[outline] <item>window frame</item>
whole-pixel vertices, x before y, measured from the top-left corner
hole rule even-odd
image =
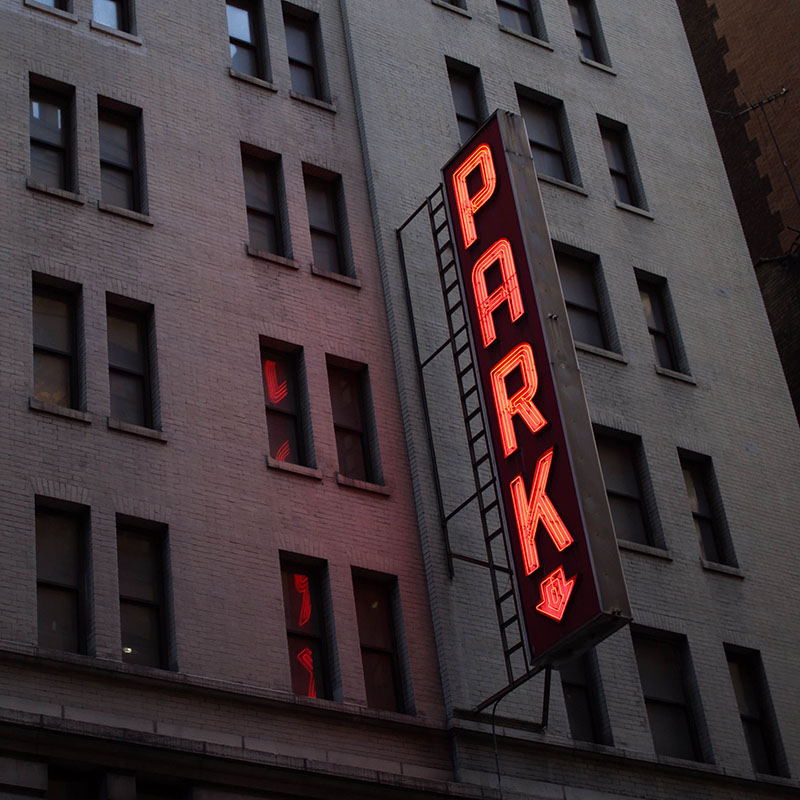
[[[37,602],[37,644],[41,649],[42,633],[38,613],[40,605],[39,594],[40,587],[44,586],[62,592],[74,594],[76,649],[44,648],[85,655],[89,653],[90,610],[89,606],[91,573],[89,559],[89,535],[90,511],[88,507],[37,495],[35,501],[36,576]],[[40,577],[39,545],[40,541],[40,515],[69,519],[76,527],[77,550],[76,559],[78,574],[75,586]]]
[[[168,550],[168,527],[164,525],[116,514],[116,530],[118,593],[120,628],[120,653],[123,663],[165,670],[172,669],[170,648],[172,637],[169,629],[168,596],[167,582],[168,578],[167,558]],[[155,571],[157,595],[155,600],[122,594],[121,583],[120,534],[129,535],[149,540],[154,544],[153,548],[156,554]],[[158,663],[143,664],[125,658],[125,637],[122,610],[124,605],[155,609],[155,619],[158,626],[157,643]]]
[[[111,99],[98,96],[98,136],[101,186],[101,204],[142,214],[146,214],[148,210],[145,183],[143,148],[142,115],[141,109],[131,106],[127,106]],[[129,165],[103,157],[102,126],[104,122],[127,129],[129,149]],[[106,199],[103,184],[104,171],[108,173],[122,173],[131,177],[131,204],[121,206]]]
[[[613,738],[607,713],[595,648],[593,648],[559,667],[562,689],[571,736],[574,740],[584,741],[613,747]],[[568,698],[568,688],[578,688],[585,692],[585,706],[592,731],[591,738],[576,735],[575,724],[570,710],[574,707]],[[579,669],[579,680],[574,680],[568,671],[565,679],[565,670]]]
[[[449,87],[461,144],[465,143],[478,129],[487,116],[480,69],[472,65],[446,58],[446,62]],[[461,95],[454,90],[458,84],[467,91],[473,108],[467,111],[460,107],[459,99]],[[470,130],[466,136],[465,126]]]
[[[113,412],[113,405],[110,401],[110,418],[121,422],[155,430],[157,424],[154,397],[154,358],[151,328],[153,324],[153,307],[143,304],[134,304],[124,298],[107,295],[106,314],[109,378],[109,398],[114,397],[111,385],[111,374],[121,374],[140,379],[142,386],[143,421],[135,422],[116,416]],[[108,322],[111,317],[136,323],[143,364],[141,372],[111,363],[110,342],[108,336],[110,328]]]
[[[33,375],[34,383],[32,397],[37,401],[50,403],[74,410],[83,410],[80,381],[82,368],[80,348],[79,319],[80,287],[46,283],[34,277],[32,289],[32,313],[33,331],[32,335],[33,351]],[[69,350],[59,350],[47,345],[37,344],[36,337],[36,296],[57,300],[64,303],[67,308],[67,317],[69,328]],[[36,391],[37,357],[39,353],[67,360],[68,366],[68,380],[69,402],[64,404],[38,397]]]
[[[690,650],[686,636],[669,632],[640,628],[638,626],[631,629],[631,637],[646,713],[656,756],[711,764],[713,760],[700,698],[696,683]],[[640,658],[637,648],[638,643],[654,644],[659,647],[671,650],[674,661],[678,666],[682,702],[663,697],[649,696],[645,686]],[[693,756],[690,758],[672,753],[658,751],[657,736],[652,723],[651,707],[683,709],[686,725],[689,732]],[[661,659],[662,666],[667,662]]]
[[[356,278],[349,238],[342,176],[304,162],[303,167],[303,181],[312,251],[312,268],[319,273],[345,276],[351,278]],[[312,219],[312,210],[309,202],[310,190],[321,190],[333,210],[333,229],[321,227],[316,219]],[[314,252],[314,238],[320,238],[335,245],[336,258],[339,269],[335,272],[322,267]]]
[[[118,26],[110,26],[96,18],[94,4],[98,0],[93,0],[92,21],[96,24],[126,33],[131,34],[135,34],[135,20],[133,10],[133,0],[105,0],[105,2],[113,2],[117,9]]]
[[[636,208],[647,212],[648,208],[628,126],[623,123],[598,115],[597,119],[604,151],[616,202],[622,206]],[[616,179],[624,180],[628,199],[621,198]],[[609,149],[616,150],[616,154],[622,162],[623,168],[613,163],[609,156]]]
[[[291,259],[291,251],[286,223],[285,204],[285,192],[283,182],[282,158],[280,154],[260,149],[241,142],[241,153],[244,197],[248,224],[248,248],[256,251]],[[248,179],[247,164],[257,165],[266,182],[268,191],[271,195],[274,211],[270,211],[251,204],[248,200]],[[251,217],[270,219],[274,227],[277,246],[274,250],[265,250],[254,245],[252,241]]]
[[[503,29],[512,31],[547,43],[548,39],[538,0],[496,0],[500,24]],[[516,25],[509,25],[504,19],[504,11],[512,13],[516,12],[528,20],[530,32]]]
[[[320,17],[318,13],[283,1],[282,6],[282,14],[290,74],[291,91],[296,95],[329,103],[330,98],[324,65]],[[287,30],[289,26],[301,33],[308,45],[311,61],[304,61],[291,47]],[[295,74],[297,67],[310,73],[314,92],[311,96],[295,88]]]
[[[736,569],[738,565],[728,527],[711,457],[679,448],[678,453],[681,470],[686,489],[688,502],[694,525],[702,558],[708,563],[726,566]],[[708,524],[715,553],[709,553],[706,540],[702,532],[704,522]],[[687,472],[690,476],[695,495],[698,500],[698,510],[694,509],[687,479]],[[708,512],[701,511],[702,499],[706,501]],[[699,497],[697,479],[699,479],[700,489],[705,498]],[[717,554],[719,558],[710,557]]]
[[[35,150],[39,150],[58,153],[60,162],[60,180],[58,185],[51,188],[74,193],[77,188],[77,178],[75,144],[76,140],[75,121],[75,86],[64,84],[34,73],[29,73],[29,173],[31,180],[46,186],[51,186],[39,176],[34,174],[33,155]],[[33,102],[45,103],[57,107],[62,116],[63,145],[56,145],[34,135],[32,122]]]
[[[269,61],[266,46],[266,38],[264,34],[263,7],[261,0],[226,0],[226,25],[228,32],[229,47],[235,46],[252,52],[255,69],[254,73],[238,69],[234,64],[233,57],[230,53],[231,69],[237,72],[266,81],[270,81]],[[227,20],[227,10],[229,5],[247,12],[250,32],[253,42],[247,42],[233,35]]]
[[[672,303],[667,279],[636,269],[634,272],[642,308],[654,358],[658,368],[688,376],[690,372],[679,333],[679,328]],[[652,320],[648,317],[647,309],[642,298],[643,293],[647,295],[651,308],[655,308],[664,321],[663,328],[659,327],[655,314]],[[656,342],[665,343],[670,364],[663,364]]]
[[[339,475],[346,479],[377,485],[383,485],[383,477],[378,446],[368,369],[366,365],[329,355],[326,358],[327,373],[333,425],[336,443]],[[360,421],[361,425],[357,428],[336,419],[331,376],[332,371],[349,374],[355,383]],[[343,471],[337,431],[359,435],[363,458],[365,478],[350,475]]]
[[[333,665],[335,649],[332,640],[333,621],[330,607],[327,562],[295,554],[280,552],[280,567],[288,651],[287,655],[291,658],[291,638],[301,639],[318,644],[319,660],[319,675],[322,681],[321,688],[314,673],[316,694],[312,696],[318,699],[333,699],[336,692]],[[287,608],[286,585],[283,580],[285,574],[296,574],[305,573],[309,578],[309,596],[320,610],[318,620],[318,633],[314,634],[290,628],[287,617]],[[311,694],[294,692],[300,696],[312,698]]]
[[[580,45],[581,57],[595,64],[600,64],[606,67],[611,67],[611,62],[594,0],[567,0],[574,31]],[[582,13],[585,18],[585,30],[580,29],[576,23],[576,17]],[[592,55],[587,55],[584,45],[587,41],[591,49]]]

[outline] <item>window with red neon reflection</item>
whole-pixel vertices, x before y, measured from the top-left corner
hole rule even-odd
[[[324,629],[324,615],[321,603],[321,573],[319,569],[305,565],[283,563],[281,568],[285,615],[292,684],[294,694],[316,698],[330,698],[327,674]]]
[[[272,349],[263,349],[261,362],[270,455],[274,460],[298,464],[307,464],[300,414],[302,403],[298,393],[297,369],[298,358],[295,352]]]

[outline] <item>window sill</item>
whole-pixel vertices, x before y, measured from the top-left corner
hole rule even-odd
[[[276,93],[278,92],[278,88],[275,84],[260,78],[236,70],[232,67],[229,67],[229,75],[233,78],[267,90]]]
[[[138,212],[132,210],[98,201],[97,206],[100,211],[127,219],[152,227],[154,223],[149,215]]]
[[[669,550],[654,546],[623,540],[618,540],[617,543],[619,549],[642,554],[672,562],[673,558]]]
[[[90,413],[48,402],[38,400],[33,397],[29,397],[29,407],[31,410],[78,421],[87,424],[91,424],[92,418]]]
[[[337,484],[344,486],[369,492],[385,496],[389,496],[390,492],[389,488],[385,485],[381,484],[377,484],[348,477],[338,472],[337,471],[336,476]]]
[[[703,569],[712,572],[723,574],[742,579],[745,577],[744,573],[740,568],[724,564],[709,561],[701,557],[700,561]]]
[[[580,342],[575,342],[575,348],[580,351],[589,353],[595,355],[623,364],[627,364],[628,360],[622,355],[613,351]]]
[[[290,97],[296,100],[332,113],[336,113],[336,108],[334,104],[330,102],[298,93],[290,90]]]
[[[619,200],[615,200],[615,206],[619,209],[654,221],[654,215],[647,210],[640,207],[623,203]]]
[[[660,375],[692,385],[697,385],[696,380],[691,375],[662,367],[658,365],[654,365],[655,372]]]
[[[78,21],[77,15],[63,10],[54,8],[34,0],[23,0],[24,5],[31,8],[72,23],[77,23]]]
[[[316,480],[322,481],[322,471],[316,468],[306,466],[278,460],[268,455],[266,459],[267,468],[280,470]]]
[[[300,268],[299,262],[288,258],[253,248],[249,244],[245,244],[245,249],[247,254],[252,257],[272,264],[291,269],[296,270]]]
[[[471,20],[472,16],[467,10],[454,5],[443,0],[431,0],[433,5],[440,7],[469,19]]]
[[[27,188],[35,192],[44,194],[71,202],[78,205],[85,205],[86,199],[84,196],[71,191],[52,187],[29,178],[26,181]]]
[[[617,75],[616,71],[606,64],[589,59],[580,54],[579,58],[581,63],[611,75],[615,76]]]
[[[162,431],[133,424],[110,417],[107,417],[107,426],[109,430],[114,430],[158,441],[163,443],[167,443],[167,437]]]
[[[554,52],[554,47],[548,42],[544,40],[507,26],[500,24],[498,26],[499,30],[503,32],[524,40],[538,46],[551,52]]]
[[[93,20],[89,23],[90,28],[99,32],[141,47],[143,40],[138,36],[134,34],[104,25]]]
[[[334,273],[316,268],[312,262],[311,267],[311,273],[316,276],[351,286],[355,288],[361,288],[361,283],[357,278],[339,273]]]
[[[573,192],[580,195],[588,197],[588,192],[582,187],[576,184],[546,175],[537,174],[538,180]]]

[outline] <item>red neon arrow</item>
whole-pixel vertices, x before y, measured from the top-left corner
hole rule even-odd
[[[564,614],[576,580],[576,576],[566,581],[563,567],[559,567],[541,582],[540,589],[542,602],[535,607],[540,613],[560,622]]]

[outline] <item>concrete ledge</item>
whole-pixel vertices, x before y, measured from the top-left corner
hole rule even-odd
[[[149,215],[114,205],[105,203],[98,201],[97,206],[100,211],[143,224],[152,227],[154,223]]]
[[[580,342],[574,342],[575,349],[579,351],[588,353],[623,364],[627,364],[628,360],[622,355],[616,352],[608,350],[584,343]]]
[[[337,472],[336,475],[336,480],[338,484],[343,486],[386,496],[390,496],[390,490],[388,486],[354,479]]]
[[[432,4],[439,7],[458,14],[471,20],[472,16],[467,10],[447,2],[444,0],[431,0]]]
[[[78,21],[77,15],[73,13],[52,7],[34,0],[23,0],[24,6],[43,12],[71,23],[77,23]]]
[[[582,196],[588,197],[588,193],[582,186],[550,176],[538,174],[537,177],[539,181],[545,183],[565,189]]]
[[[254,258],[279,266],[295,270],[300,269],[300,263],[292,259],[274,254],[251,247],[248,242],[245,246],[245,250],[248,255]]]
[[[745,578],[744,572],[738,567],[723,564],[715,562],[709,561],[701,557],[700,561],[703,569],[712,572],[714,572],[742,579]]]
[[[167,436],[161,431],[133,424],[110,417],[107,417],[107,426],[109,430],[114,430],[138,436],[144,438],[152,439],[163,443],[167,443]]]
[[[620,202],[619,200],[615,200],[615,206],[619,209],[630,213],[639,216],[646,218],[650,220],[654,220],[654,215],[647,210],[640,207]]]
[[[301,94],[290,90],[290,97],[293,99],[326,111],[332,113],[336,113],[336,106],[331,102]]]
[[[232,67],[229,67],[229,75],[233,78],[269,91],[274,93],[278,93],[278,87],[271,82],[236,70]]]
[[[143,45],[143,40],[139,36],[114,28],[104,25],[93,20],[91,20],[89,24],[90,29],[129,43],[139,46]]]
[[[355,288],[361,288],[361,283],[357,278],[347,275],[339,273],[335,273],[319,269],[312,263],[310,268],[313,275],[330,280],[351,286]]]
[[[267,467],[288,472],[294,474],[320,481],[324,478],[320,469],[298,464],[278,460],[268,455],[266,458]]]
[[[618,540],[618,549],[634,552],[672,562],[673,558],[669,550],[651,545],[642,544],[637,542],[633,542],[622,540]]]
[[[498,25],[499,30],[503,32],[524,40],[551,52],[554,52],[554,47],[547,41],[502,24]]]
[[[77,421],[88,424],[92,423],[92,417],[90,413],[52,403],[41,401],[29,396],[29,408],[32,410]]]
[[[691,375],[677,371],[664,368],[657,364],[656,363],[655,368],[656,373],[665,377],[692,385],[697,385],[696,380]]]
[[[48,195],[54,197],[71,202],[78,205],[84,205],[87,199],[82,195],[75,193],[71,191],[49,186],[29,178],[26,181],[27,188],[35,192]]]
[[[580,54],[579,58],[581,63],[613,76],[617,75],[616,71],[609,66],[591,59],[589,59]]]

